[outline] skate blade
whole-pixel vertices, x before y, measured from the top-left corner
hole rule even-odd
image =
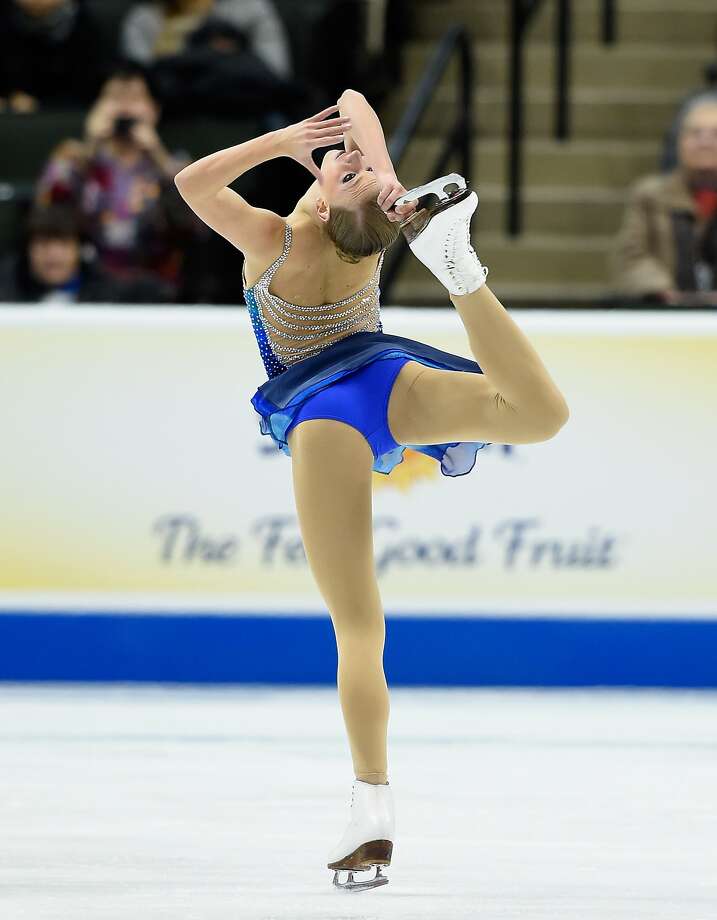
[[[468,198],[472,195],[478,195],[472,189],[464,188],[452,194],[444,200],[434,198],[429,204],[416,210],[412,215],[400,224],[400,231],[409,245],[424,231],[434,217]]]
[[[354,870],[335,870],[333,882],[334,887],[339,890],[352,891],[359,891],[370,890],[388,884],[389,880],[386,876],[382,875],[381,866],[376,866],[376,874],[372,879],[355,881],[354,876]],[[339,871],[346,871],[348,875],[347,881],[343,883],[339,882]]]
[[[446,202],[455,193],[466,189],[466,181],[461,175],[454,173],[439,178],[412,189],[396,200],[395,205],[401,204],[418,199],[434,197]],[[417,208],[424,206],[418,200]]]

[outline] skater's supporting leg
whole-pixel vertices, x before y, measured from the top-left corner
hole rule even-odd
[[[387,729],[389,713],[389,696],[383,666],[385,624],[374,564],[372,520],[372,451],[363,435],[351,426],[335,420],[312,419],[297,424],[289,433],[295,499],[304,547],[313,576],[328,607],[335,631],[338,651],[338,687],[340,702],[349,739],[356,778],[372,784],[387,783]]]

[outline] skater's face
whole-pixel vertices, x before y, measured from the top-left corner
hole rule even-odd
[[[371,198],[377,199],[380,189],[380,185],[371,167],[360,151],[342,152],[330,149],[324,157],[321,168],[322,176],[321,191],[329,206],[334,205],[338,207],[352,209],[360,206]]]
[[[717,171],[717,102],[698,103],[687,115],[681,129],[679,147],[679,157],[681,165],[688,170],[694,170]]]

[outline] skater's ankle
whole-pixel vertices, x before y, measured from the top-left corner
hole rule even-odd
[[[387,773],[372,772],[370,773],[359,773],[355,775],[357,780],[371,784],[388,784]]]

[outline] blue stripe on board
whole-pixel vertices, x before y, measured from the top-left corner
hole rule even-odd
[[[219,683],[335,684],[336,675],[336,648],[329,616],[295,617],[200,615],[28,613],[4,613],[0,615],[0,681],[127,681]],[[717,687],[717,620],[592,619],[421,617],[387,617],[385,660],[388,685],[473,686],[626,686]]]

